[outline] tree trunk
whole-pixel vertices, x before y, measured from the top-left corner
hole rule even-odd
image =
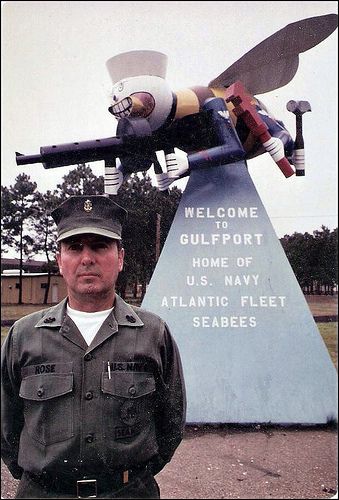
[[[143,300],[144,296],[145,296],[147,283],[145,279],[142,279],[142,281],[141,286],[142,284],[141,291],[141,300]]]
[[[133,298],[136,299],[138,295],[138,281],[137,278],[134,282],[133,291]]]
[[[22,239],[23,235],[23,222],[21,219],[20,224],[20,259],[19,278],[19,289],[18,304],[21,305],[23,304],[22,298],[23,278],[23,243]]]
[[[48,303],[48,297],[50,288],[51,278],[51,270],[49,266],[48,268],[47,285],[45,289],[44,295],[44,299],[43,303],[46,304]]]
[[[47,248],[47,232],[45,235],[45,253],[47,261],[47,267],[48,271],[47,284],[44,295],[44,302],[42,303],[47,304],[48,302],[48,297],[50,288],[51,278],[51,265]]]

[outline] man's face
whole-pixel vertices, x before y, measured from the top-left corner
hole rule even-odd
[[[103,236],[91,234],[85,234],[72,237],[66,239],[61,242],[60,252],[58,252],[57,257],[60,273],[62,274],[67,286],[70,304],[75,301],[80,302],[90,298],[89,295],[94,296],[98,299],[114,297],[114,288],[119,272],[123,269],[124,250],[118,248],[118,242],[109,238]]]

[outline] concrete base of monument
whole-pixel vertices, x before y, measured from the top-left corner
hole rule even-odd
[[[187,389],[188,410],[187,423],[217,423],[324,424],[337,420],[337,374],[302,292],[250,176],[245,161],[235,164],[193,171],[188,182],[166,241],[141,307],[158,314],[167,322],[180,350]]]

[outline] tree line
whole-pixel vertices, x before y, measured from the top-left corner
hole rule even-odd
[[[300,286],[305,294],[328,294],[333,295],[338,283],[338,256],[337,252],[338,236],[338,227],[332,231],[322,224],[321,230],[316,230],[311,234],[307,232],[303,234],[296,232],[291,235],[286,235],[280,239],[282,245]]]
[[[104,192],[104,176],[95,176],[88,165],[81,164],[65,175],[55,190],[42,193],[38,191],[36,183],[31,181],[30,177],[23,173],[18,175],[14,184],[8,187],[1,186],[2,203],[1,207],[2,229],[1,234],[2,254],[13,248],[19,256],[20,265],[19,278],[19,296],[18,303],[22,304],[22,273],[24,260],[35,255],[44,255],[46,262],[45,270],[48,274],[44,298],[44,303],[47,303],[52,272],[56,268],[55,255],[57,250],[56,235],[56,226],[49,213],[71,195],[98,195]],[[124,298],[128,287],[133,288],[135,297],[139,292],[143,296],[156,264],[157,260],[171,225],[182,194],[181,190],[174,187],[164,194],[152,185],[150,177],[146,174],[133,175],[121,187],[114,201],[128,210],[127,222],[123,229],[123,245],[125,249],[125,259],[124,270],[120,273],[117,284],[118,291]]]
[[[13,248],[19,256],[20,263],[19,282],[19,304],[22,304],[22,279],[24,259],[43,254],[46,260],[47,284],[43,303],[47,303],[51,277],[56,265],[55,254],[57,250],[56,237],[56,227],[50,213],[57,206],[71,195],[95,195],[104,193],[104,181],[103,176],[96,177],[88,165],[81,164],[65,175],[55,190],[42,193],[38,191],[36,183],[31,181],[27,174],[19,174],[14,184],[8,187],[1,186],[2,203],[1,208],[2,225],[1,238],[2,254]],[[144,296],[146,289],[156,265],[157,260],[170,228],[182,194],[181,190],[173,186],[165,195],[152,185],[150,177],[146,174],[133,175],[121,187],[115,201],[128,210],[128,218],[123,230],[123,243],[125,250],[125,261],[124,270],[120,273],[117,284],[117,291],[125,298],[127,290],[132,288],[135,298],[139,295]],[[313,231],[313,234],[296,232],[291,235],[285,235],[280,241],[298,281],[304,293],[320,293],[333,294],[337,283],[337,229],[331,231],[323,225],[321,230]]]

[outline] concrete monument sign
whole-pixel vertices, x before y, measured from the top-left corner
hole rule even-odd
[[[246,162],[238,162],[230,165],[198,170],[192,172],[142,305],[166,320],[178,344],[181,353],[187,388],[188,408],[187,423],[296,423],[309,424],[324,423],[337,419],[336,386],[337,374],[302,292],[248,172]]]

